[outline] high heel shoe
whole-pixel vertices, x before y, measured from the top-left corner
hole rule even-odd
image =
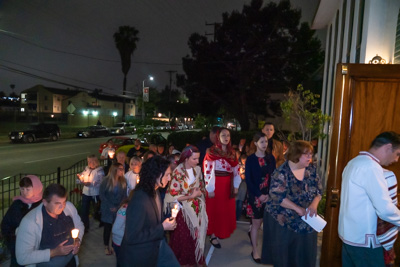
[[[253,261],[258,264],[261,264],[261,259],[259,258],[255,259],[253,256],[253,252],[252,251],[251,256]]]

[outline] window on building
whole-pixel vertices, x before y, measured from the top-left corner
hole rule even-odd
[[[44,107],[44,110],[48,110],[48,106],[46,104]]]
[[[45,95],[44,98],[44,100],[48,100],[47,95]]]

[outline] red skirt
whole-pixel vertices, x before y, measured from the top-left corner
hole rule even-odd
[[[215,198],[206,198],[206,209],[208,217],[208,224],[207,235],[215,234],[217,237],[222,239],[227,238],[233,233],[236,228],[236,213],[235,198],[230,198],[231,192],[231,176],[216,176],[215,187]]]
[[[197,265],[195,264],[205,265],[204,256],[200,259],[200,262],[196,262],[195,250],[196,248],[196,241],[192,237],[189,229],[183,218],[182,212],[179,212],[176,218],[177,226],[174,231],[170,231],[170,242],[169,244],[176,257],[181,265]]]

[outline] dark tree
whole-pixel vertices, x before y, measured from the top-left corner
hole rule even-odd
[[[137,36],[139,32],[134,27],[128,26],[120,26],[118,32],[114,33],[113,37],[117,48],[120,54],[122,67],[122,71],[124,75],[123,86],[123,105],[122,120],[125,121],[125,107],[126,101],[125,97],[126,93],[126,77],[130,69],[131,65],[131,57],[133,53],[136,48],[136,43],[140,40]]]
[[[220,108],[226,111],[227,115],[237,118],[244,130],[249,129],[249,114],[267,114],[268,92],[285,92],[307,79],[318,69],[323,62],[323,55],[320,42],[306,23],[300,25],[301,11],[291,8],[289,0],[281,1],[277,4],[272,2],[264,6],[262,0],[253,0],[250,4],[244,6],[242,12],[234,11],[229,14],[225,12],[222,16],[222,23],[215,28],[215,40],[208,40],[206,36],[195,33],[190,36],[188,44],[192,54],[183,58],[183,68],[186,74],[186,79],[182,86],[190,100],[191,106],[201,113],[207,116],[213,114]]]

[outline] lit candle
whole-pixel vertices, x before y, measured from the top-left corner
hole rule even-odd
[[[74,245],[75,243],[75,239],[78,237],[79,233],[79,229],[72,229],[71,232],[72,237],[74,240]]]
[[[176,218],[177,215],[179,211],[178,206],[176,203],[174,209],[172,209],[172,217],[175,218]]]
[[[113,159],[114,155],[115,155],[115,151],[113,150],[109,150],[108,153],[109,158]]]
[[[136,182],[137,182],[137,185],[140,181],[140,179],[138,175]]]

